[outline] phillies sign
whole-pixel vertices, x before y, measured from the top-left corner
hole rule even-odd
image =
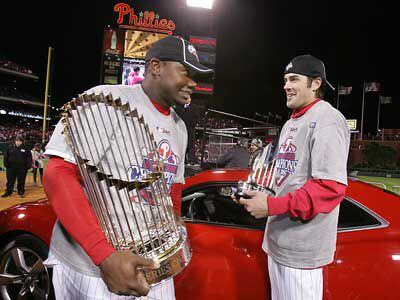
[[[123,3],[118,3],[114,6],[114,10],[118,15],[117,23],[119,24],[121,28],[135,29],[170,34],[171,36],[176,27],[175,23],[171,20],[164,19],[160,19],[160,16],[153,11],[141,11],[136,15],[133,8],[129,4]]]

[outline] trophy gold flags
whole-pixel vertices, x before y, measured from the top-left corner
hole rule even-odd
[[[153,135],[145,121],[135,108],[131,108],[129,103],[122,104],[120,99],[115,99],[110,95],[83,94],[65,105],[62,120],[66,137],[74,156],[83,180],[84,190],[108,242],[117,250],[129,250],[138,255],[156,260],[161,264],[158,270],[143,270],[149,285],[155,285],[179,273],[190,262],[191,254],[184,226],[177,224],[173,211],[173,206],[162,170],[163,166]]]
[[[267,194],[275,195],[273,188],[273,183],[275,175],[276,167],[276,160],[271,159],[272,155],[272,144],[270,143],[265,147],[260,155],[256,159],[251,170],[247,180],[245,181],[239,181],[237,189],[234,195],[237,200],[241,198],[250,198],[246,195],[246,191],[261,191]]]

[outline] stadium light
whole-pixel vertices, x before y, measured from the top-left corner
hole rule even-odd
[[[208,9],[212,9],[213,4],[214,0],[186,0],[187,5],[193,7],[198,7]]]
[[[8,113],[4,110],[0,110],[0,114],[5,114]]]

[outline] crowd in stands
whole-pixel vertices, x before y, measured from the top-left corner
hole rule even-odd
[[[27,93],[16,89],[11,87],[1,86],[0,87],[0,96],[7,97],[11,98],[22,99],[26,100],[39,102],[40,100],[36,97],[33,96]]]
[[[3,68],[18,72],[19,72],[31,75],[35,75],[29,68],[22,66],[14,62],[9,60],[8,58],[1,54],[0,55],[0,68]]]
[[[363,136],[363,140],[367,140],[384,141],[400,141],[400,133],[392,133],[392,134],[385,132],[380,131],[378,134],[370,134],[372,133],[364,134]]]
[[[238,128],[243,127],[239,123],[232,119],[215,118],[209,117],[206,120],[206,124],[205,124],[207,129],[215,129],[234,128]],[[200,120],[197,125],[197,127],[203,127],[203,123],[202,125],[203,120]]]
[[[238,122],[233,119],[216,118],[208,116],[207,119],[200,119],[196,125],[196,128],[200,129],[200,131],[197,131],[197,135],[194,147],[195,147],[195,155],[198,161],[202,160],[201,159],[201,148],[202,142],[201,133],[201,129],[204,125],[205,120],[205,126],[207,130],[215,129],[238,128],[244,127]],[[221,146],[214,143],[210,143],[210,139],[206,138],[204,147],[203,162],[214,162],[220,153],[224,151],[226,147],[229,148],[235,143],[234,139],[226,138],[233,144],[225,143],[222,150]]]
[[[0,124],[0,143],[12,143],[15,139],[16,135],[22,137],[27,145],[34,144],[42,141],[42,131],[41,127],[42,123],[40,122],[29,122],[24,125],[20,124],[17,125],[9,123],[4,124],[2,121]],[[48,130],[46,133],[46,140],[48,140],[52,134],[52,130]]]

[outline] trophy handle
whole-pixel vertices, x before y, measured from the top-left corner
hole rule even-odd
[[[250,186],[252,185],[247,182],[239,181],[238,184],[236,192],[234,194],[235,199],[238,200],[241,198],[248,199],[252,198],[248,196],[245,192],[246,190],[250,190]]]
[[[268,195],[275,195],[276,193],[271,188],[260,185],[253,182],[247,182],[239,181],[238,184],[237,191],[233,194],[236,200],[238,200],[241,198],[248,199],[252,198],[245,193],[246,190],[255,191],[260,191],[265,193]]]

